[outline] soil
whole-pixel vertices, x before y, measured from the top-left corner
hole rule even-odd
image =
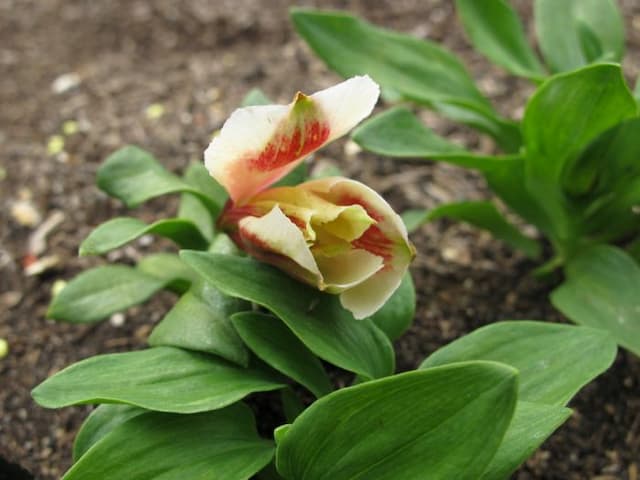
[[[10,352],[0,363],[0,479],[31,478],[20,466],[41,480],[58,479],[69,466],[72,440],[89,407],[45,411],[30,399],[31,388],[62,367],[95,354],[142,348],[150,330],[176,298],[166,292],[112,320],[92,325],[71,325],[44,320],[55,279],[68,279],[89,266],[106,262],[102,259],[76,257],[78,245],[94,226],[116,215],[135,215],[147,221],[168,216],[175,211],[175,198],[159,198],[132,212],[102,193],[94,186],[95,170],[108,153],[126,144],[136,144],[153,152],[170,170],[181,171],[191,160],[199,160],[210,137],[251,87],[258,87],[283,104],[299,89],[310,93],[338,81],[298,38],[287,18],[288,0],[150,1],[0,0],[0,219],[0,337],[8,341]],[[534,265],[486,234],[456,223],[441,221],[426,226],[413,237],[420,253],[412,269],[418,292],[416,324],[396,343],[399,369],[412,369],[433,350],[485,324],[502,319],[563,320],[546,299],[554,284],[536,282],[528,273]],[[638,479],[640,466],[640,359],[621,350],[613,367],[579,393],[571,403],[575,413],[513,477],[517,479]],[[532,87],[495,68],[470,48],[455,17],[450,0],[358,1],[298,1],[302,5],[347,9],[378,24],[441,42],[461,57],[481,87],[504,114],[517,118]],[[489,193],[477,175],[441,163],[399,163],[364,153],[355,154],[344,139],[321,151],[318,160],[331,161],[384,194],[399,212],[408,207],[431,207],[446,201],[487,197]],[[44,255],[57,257],[57,263],[40,275],[27,276],[22,266],[34,231],[58,211],[63,221],[48,235]],[[633,0],[620,1],[627,26],[628,51],[624,70],[633,79],[640,69],[640,6]],[[441,133],[478,151],[492,151],[492,143],[467,130],[425,113],[427,123]],[[148,251],[167,248],[165,243],[146,238],[107,256],[110,261],[131,262]],[[531,19],[531,1],[520,0],[515,3],[526,18]],[[65,146],[55,145],[54,134],[63,136]]]

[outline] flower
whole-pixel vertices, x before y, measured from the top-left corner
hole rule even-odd
[[[345,134],[372,111],[379,94],[379,87],[367,76],[353,78],[310,96],[298,93],[289,106],[272,105],[241,108],[235,111],[205,152],[205,163],[212,176],[227,189],[230,198],[218,221],[219,227],[228,232],[238,246],[259,260],[272,264],[298,279],[328,293],[339,294],[342,305],[357,318],[367,318],[380,308],[397,288],[415,253],[401,219],[381,196],[360,182],[340,177],[312,180],[293,187],[268,188],[298,165],[308,155],[332,140]]]

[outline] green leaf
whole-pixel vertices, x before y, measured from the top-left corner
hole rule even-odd
[[[535,240],[525,236],[498,211],[493,203],[489,201],[470,201],[464,202],[445,204],[428,211],[423,211],[421,220],[415,211],[410,214],[410,226],[415,227],[416,224],[422,224],[445,217],[465,222],[488,231],[497,238],[514,248],[520,250],[530,257],[537,258],[542,254],[540,244]]]
[[[619,65],[601,64],[583,68],[573,72],[554,76],[540,87],[528,102],[523,121],[523,133],[532,172],[554,180],[558,179],[562,168],[566,160],[576,155],[592,140],[602,133],[620,122],[637,114],[637,106],[624,80]]]
[[[410,327],[415,315],[416,297],[415,287],[411,277],[410,272],[406,272],[399,287],[387,301],[382,308],[373,314],[370,318],[387,336],[392,341],[398,338]]]
[[[640,203],[640,135],[640,119],[635,118],[623,122],[606,131],[584,149],[575,160],[566,164],[562,174],[563,189],[568,193],[575,208],[581,212],[580,226],[584,235],[601,242],[611,241],[638,230],[640,226],[640,217],[634,213],[634,206]]]
[[[614,0],[536,0],[534,4],[535,24],[540,48],[546,61],[552,70],[556,72],[572,70],[597,61],[606,61],[621,62],[624,49],[624,29],[622,19]]]
[[[404,158],[441,158],[444,154],[445,156],[469,154],[464,148],[448,141],[425,126],[409,109],[399,106],[390,109],[367,120],[356,128],[352,134],[353,140],[365,149],[383,155]]]
[[[153,480],[197,479],[206,480],[247,480],[269,463],[273,456],[273,444],[260,438],[256,432],[253,416],[249,408],[239,403],[219,411],[188,415],[147,412],[130,419],[115,428],[91,448],[64,476],[62,480],[110,480],[114,479]]]
[[[540,404],[518,401],[512,421],[496,454],[480,479],[485,480],[507,480],[510,474],[516,470],[520,464],[530,457],[533,453],[573,412],[569,409],[561,406]]]
[[[233,324],[242,339],[256,355],[272,367],[304,386],[317,397],[323,396],[332,391],[332,387],[320,361],[308,349],[279,319],[269,315],[257,312],[242,312],[232,316]]]
[[[80,246],[79,254],[82,256],[102,254],[120,247],[145,234],[157,234],[170,239],[183,248],[206,249],[208,245],[208,241],[201,233],[195,224],[190,221],[177,218],[160,220],[149,225],[135,218],[127,217],[118,217],[105,222],[92,231]]]
[[[339,390],[317,401],[297,418],[277,445],[276,464],[281,475],[289,480],[353,480],[357,479],[396,480],[423,480],[427,473],[430,480],[462,478],[479,478],[495,453],[511,420],[516,402],[517,373],[507,366],[485,362],[473,362],[420,371],[414,371]]]
[[[636,354],[640,356],[640,268],[626,252],[613,246],[601,245],[587,249],[568,262],[566,269],[567,280],[551,293],[551,300],[554,306],[570,319],[579,324],[602,329],[608,331],[618,343]]]
[[[76,436],[73,447],[73,459],[76,463],[89,449],[92,446],[116,427],[134,417],[147,412],[147,410],[128,405],[107,404],[97,406],[91,413],[83,423]]]
[[[261,368],[239,368],[213,356],[169,347],[159,347],[139,351],[95,356],[73,364],[44,381],[32,391],[32,396],[38,404],[47,408],[58,408],[78,404],[123,403],[157,411],[180,413],[191,413],[217,409],[231,404],[254,392],[274,390],[283,386],[275,375]]]
[[[576,235],[576,216],[569,209],[561,187],[561,173],[566,163],[571,161],[586,145],[604,131],[625,119],[636,115],[637,106],[626,85],[618,65],[602,64],[586,67],[577,71],[555,76],[541,86],[528,103],[523,120],[523,132],[527,153],[525,172],[526,176],[526,187],[529,193],[537,198],[543,208],[553,233],[557,238],[566,239]]]
[[[163,281],[167,287],[179,293],[184,293],[190,288],[191,284],[197,281],[199,276],[180,259],[178,255],[167,253],[157,253],[143,257],[136,266],[139,271],[145,273]]]
[[[211,241],[215,232],[214,220],[214,216],[205,203],[199,197],[189,193],[182,193],[177,217],[189,220],[196,224],[206,239]],[[190,164],[183,176],[185,182],[195,188],[200,190],[213,200],[219,208],[215,215],[221,210],[229,197],[223,187],[216,182],[209,174],[207,170],[201,162],[195,162]]]
[[[214,287],[201,281],[194,284],[191,290],[184,294],[176,304],[153,330],[148,340],[150,346],[172,346],[214,354],[239,365],[246,367],[249,362],[249,353],[231,322],[231,315],[250,308],[249,303],[224,295]]]
[[[221,207],[204,192],[193,187],[183,180],[168,171],[149,153],[137,147],[128,146],[122,148],[111,154],[99,168],[97,174],[97,182],[99,187],[108,194],[122,200],[128,207],[134,207],[149,199],[170,193],[187,192],[197,196],[213,214],[217,214]]]
[[[600,330],[590,328],[531,321],[506,321],[492,324],[481,328],[439,349],[425,360],[419,368],[437,367],[457,362],[476,360],[494,361],[507,364],[517,369],[520,373],[519,400],[563,406],[579,389],[608,368],[616,357],[616,346],[610,335]]]
[[[189,251],[182,251],[181,255],[184,261],[197,271],[206,280],[226,294],[254,302],[265,307],[281,318],[296,336],[317,356],[342,368],[370,378],[382,377],[391,374],[394,368],[394,355],[392,347],[386,335],[375,326],[371,320],[356,321],[350,313],[340,306],[338,296],[325,294],[300,283],[274,268],[249,258],[241,258],[224,255]]]
[[[475,48],[491,60],[513,74],[537,80],[544,76],[544,71],[532,49],[529,45],[520,18],[506,0],[487,0],[480,2],[476,0],[456,0],[456,8],[466,32]]]
[[[304,411],[305,407],[301,400],[293,390],[292,388],[288,387],[281,390],[280,392],[282,407],[283,412],[287,421],[292,422]]]
[[[376,27],[358,18],[339,12],[331,12],[294,8],[291,12],[291,18],[298,32],[318,55],[334,70],[345,77],[368,74],[384,88],[392,89],[406,98],[434,108],[444,114],[487,132],[505,143],[514,133],[513,126],[498,116],[487,99],[480,93],[462,63],[452,54],[435,43]]]
[[[166,285],[164,281],[130,267],[119,265],[97,267],[83,272],[70,281],[52,300],[47,313],[47,317],[73,323],[88,323],[97,321],[145,301]]]

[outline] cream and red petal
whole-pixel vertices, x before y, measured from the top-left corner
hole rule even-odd
[[[300,229],[279,209],[276,205],[270,212],[261,217],[246,217],[239,221],[238,236],[244,250],[257,258],[280,268],[295,277],[323,289],[322,276],[314,258]]]
[[[364,249],[375,255],[385,258],[385,265],[396,265],[400,268],[405,268],[414,256],[415,251],[409,240],[406,228],[401,219],[384,199],[373,190],[360,182],[340,177],[332,177],[306,182],[300,186],[307,189],[324,198],[330,203],[340,206],[348,206],[359,205],[365,210],[368,216],[375,220],[375,224],[370,226],[361,236],[352,242],[353,247]]]
[[[331,256],[315,255],[315,259],[322,274],[325,285],[325,290],[329,293],[341,293],[348,289],[360,284],[375,275],[383,266],[383,259],[370,253],[365,250],[357,249],[353,249]]]
[[[351,312],[356,319],[362,319],[370,316],[382,307],[400,285],[404,271],[401,272],[394,269],[386,269],[378,272],[368,279],[352,288],[346,290],[340,294],[340,300],[343,307]]]
[[[257,106],[237,109],[225,123],[220,133],[211,143],[205,152],[205,164],[212,176],[225,187],[234,203],[244,203],[251,197],[286,175],[308,155],[328,142],[343,135],[369,114],[377,101],[380,88],[367,76],[353,78],[310,96],[299,93],[289,106]]]

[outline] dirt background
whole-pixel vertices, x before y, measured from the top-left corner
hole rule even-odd
[[[95,170],[108,153],[125,144],[137,144],[155,153],[167,167],[177,172],[200,157],[211,136],[250,88],[257,87],[284,104],[299,89],[309,93],[338,81],[295,35],[287,16],[288,0],[165,1],[0,0],[0,337],[8,340],[10,352],[0,365],[0,479],[30,478],[27,474],[10,473],[6,461],[21,465],[39,479],[57,479],[69,467],[72,439],[89,407],[50,411],[36,406],[29,396],[30,389],[51,374],[75,361],[96,354],[142,347],[151,328],[175,299],[168,292],[111,320],[89,326],[57,324],[44,319],[54,280],[65,279],[105,259],[77,258],[77,246],[94,226],[116,215],[135,215],[147,221],[171,215],[176,205],[175,198],[161,197],[132,212],[103,194],[94,186]],[[416,324],[397,344],[399,368],[412,369],[433,350],[480,326],[501,319],[561,319],[546,299],[552,285],[539,283],[526,275],[533,265],[484,233],[444,220],[425,227],[413,237],[420,253],[413,267],[419,300]],[[583,390],[571,403],[576,413],[513,477],[517,479],[639,479],[640,462],[640,360],[621,351],[613,368]],[[451,1],[441,0],[301,1],[298,5],[347,9],[381,25],[439,41],[462,57],[481,88],[505,115],[521,116],[523,104],[532,89],[526,82],[514,80],[471,50],[456,19]],[[473,174],[442,164],[403,164],[364,153],[355,154],[346,141],[339,141],[319,153],[320,160],[334,161],[349,174],[380,190],[398,210],[489,195],[482,182]],[[47,238],[44,256],[56,256],[55,265],[40,275],[26,276],[22,266],[33,232],[53,215],[62,221]],[[620,1],[627,28],[628,49],[624,71],[634,79],[640,66],[640,5],[634,0]],[[428,114],[424,119],[439,132],[478,151],[491,151],[492,142]],[[144,252],[166,248],[166,244],[146,238],[108,256],[111,261],[131,262]],[[524,17],[531,18],[531,1],[515,1]]]

